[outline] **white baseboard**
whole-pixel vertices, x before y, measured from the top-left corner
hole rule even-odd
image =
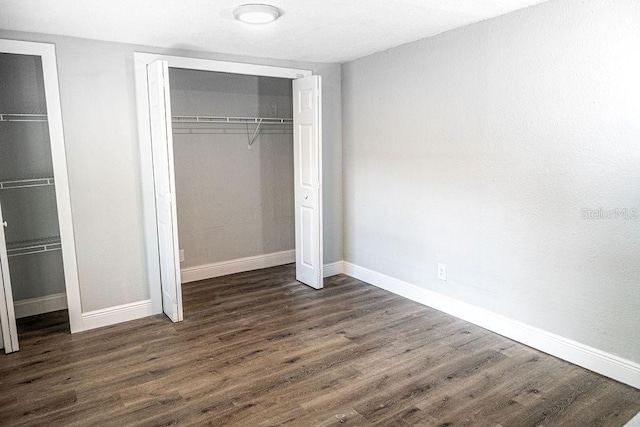
[[[323,269],[323,276],[324,278],[344,273],[344,263],[343,261],[339,261],[337,262],[326,264],[324,264]]]
[[[295,250],[284,251],[226,261],[187,268],[181,270],[181,279],[182,283],[187,283],[217,277],[264,268],[287,264],[295,262]]]
[[[552,333],[525,324],[476,306],[443,295],[380,273],[345,261],[344,266],[345,274],[396,294],[454,316],[511,339],[598,373],[640,389],[640,364],[634,362]]]
[[[218,277],[242,272],[288,264],[295,262],[295,250],[290,250],[263,255],[255,256],[210,264],[182,269],[181,272],[181,282],[186,283]],[[325,264],[323,268],[323,277],[328,277],[344,273],[344,261],[339,261],[333,263]]]
[[[637,414],[637,415],[628,422],[626,423],[624,427],[640,427],[640,413]]]
[[[145,300],[136,302],[94,311],[88,312],[82,314],[83,326],[83,330],[88,330],[111,325],[150,316],[153,315],[151,300]]]
[[[15,314],[16,318],[21,318],[67,309],[67,301],[65,292],[59,294],[47,295],[47,296],[17,301],[14,302]]]

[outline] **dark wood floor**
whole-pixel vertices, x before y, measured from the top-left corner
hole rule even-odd
[[[296,282],[292,266],[284,266],[184,285],[185,321],[175,325],[161,315],[70,336],[64,311],[19,321],[21,352],[0,356],[0,425],[93,426],[155,425],[320,426],[342,425],[423,426],[622,426],[640,410],[640,391],[539,352],[452,317],[342,275],[327,280],[325,289],[318,292]]]

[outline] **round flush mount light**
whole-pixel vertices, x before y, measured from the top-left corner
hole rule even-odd
[[[281,15],[280,10],[273,6],[265,4],[244,4],[234,9],[234,16],[236,20],[246,23],[253,24],[265,24],[270,23],[278,19]]]

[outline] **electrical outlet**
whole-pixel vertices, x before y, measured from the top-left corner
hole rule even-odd
[[[269,116],[272,117],[278,117],[278,105],[276,104],[271,104],[269,107]]]
[[[438,263],[438,279],[441,280],[446,281],[447,269],[447,268],[446,264]]]
[[[184,249],[180,249],[179,252],[179,258],[180,262],[184,262],[185,260]]]

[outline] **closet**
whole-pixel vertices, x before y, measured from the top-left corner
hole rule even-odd
[[[152,309],[154,313],[164,312],[173,322],[183,321],[181,277],[191,281],[296,261],[296,280],[315,289],[323,288],[322,159],[322,80],[308,70],[142,53],[134,53],[143,190],[143,211]],[[269,154],[269,137],[288,137],[287,144],[273,144],[273,150],[291,150],[285,162],[281,156]],[[214,143],[219,136],[232,137],[237,141],[222,150],[223,145]],[[258,100],[249,112],[243,101],[252,97]],[[285,92],[271,92],[279,84],[286,88]],[[227,88],[222,83],[223,74],[229,79]],[[185,154],[176,151],[192,146]],[[180,73],[190,74],[181,82]],[[252,158],[253,165],[242,164]],[[227,193],[213,191],[216,186]]]
[[[70,206],[60,204],[59,195],[67,202],[66,164],[57,152],[57,168],[52,149],[52,130],[58,142],[62,141],[59,102],[51,124],[48,103],[51,96],[51,80],[45,90],[43,56],[35,54],[21,54],[0,50],[0,218],[0,272],[0,320],[4,352],[18,351],[19,347],[15,319],[68,308],[65,263],[63,257],[58,206],[64,206],[66,218],[70,223]],[[53,46],[47,45],[41,49],[36,43],[0,41],[0,47],[18,48],[24,47],[26,51],[53,51]],[[65,189],[56,188],[59,170],[65,171],[61,182]],[[67,261],[72,257],[71,265],[75,266],[75,254],[69,250]]]
[[[292,92],[291,80],[278,78],[170,68],[171,104],[179,244],[182,255],[181,268],[183,272],[215,272],[220,265],[231,262],[238,264],[249,258],[256,261],[267,257],[282,259],[280,263],[293,262],[295,257],[294,166],[293,147]],[[194,274],[183,274],[183,278]]]

